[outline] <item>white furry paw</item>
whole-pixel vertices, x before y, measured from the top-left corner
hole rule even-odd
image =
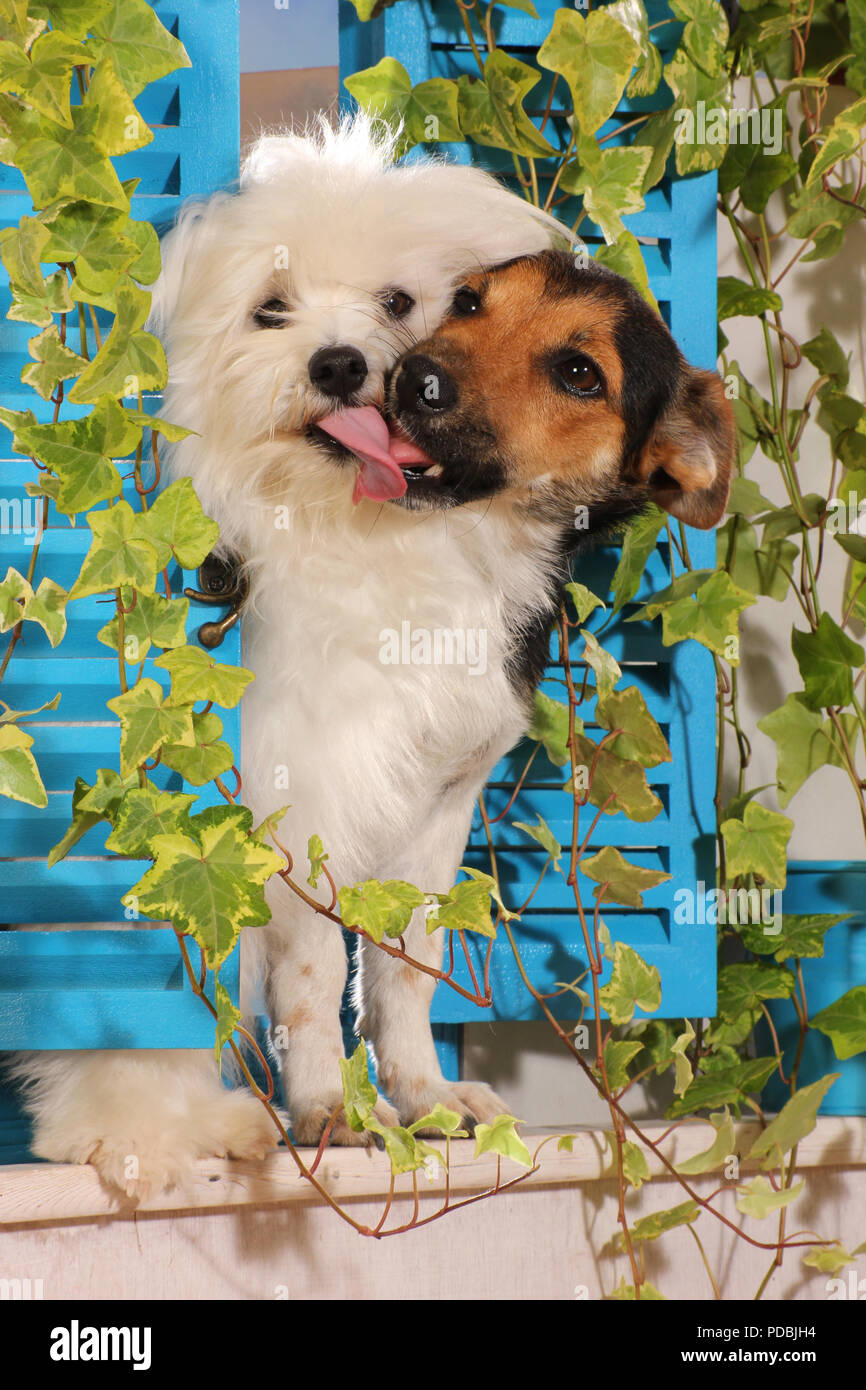
[[[370,1147],[378,1142],[375,1135],[369,1131],[357,1132],[349,1126],[342,1108],[342,1095],[335,1095],[330,1098],[310,1101],[305,1104],[291,1106],[291,1121],[292,1137],[298,1146],[318,1146],[325,1129],[338,1105],[340,1110],[329,1134],[328,1143],[341,1146]],[[373,1114],[383,1126],[390,1127],[400,1123],[398,1113],[388,1102],[380,1098],[374,1107]]]
[[[402,1124],[410,1124],[432,1111],[437,1102],[460,1116],[464,1127],[473,1130],[477,1123],[491,1123],[499,1114],[510,1113],[507,1105],[487,1084],[472,1081],[460,1082],[449,1082],[442,1079],[406,1088],[397,1100]],[[438,1134],[436,1130],[429,1130],[430,1134]]]

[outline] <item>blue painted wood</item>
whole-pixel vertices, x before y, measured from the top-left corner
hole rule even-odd
[[[823,957],[801,961],[803,980],[810,1018],[856,986],[866,984],[866,863],[838,861],[792,861],[788,866],[787,884],[783,894],[784,912],[795,914],[851,914],[850,919],[831,928],[825,936]],[[842,1115],[866,1114],[866,1052],[841,1061],[836,1057],[831,1040],[817,1030],[808,1031],[798,1074],[799,1086],[807,1085],[830,1073],[841,1073],[820,1107],[822,1113]],[[791,1001],[774,1000],[767,1003],[785,1056],[784,1067],[788,1075],[799,1044],[799,1027]],[[762,1104],[770,1111],[778,1110],[790,1096],[775,1074],[764,1091]],[[772,1045],[768,1029],[764,1029],[762,1052],[771,1053]]]
[[[662,971],[662,1016],[713,1014],[715,1007],[715,931],[705,926],[678,926],[673,920],[673,892],[714,880],[714,675],[711,654],[695,643],[663,648],[658,624],[630,626],[625,621],[642,598],[671,581],[668,545],[658,545],[634,601],[605,632],[604,640],[661,724],[672,748],[673,763],[650,771],[648,779],[665,806],[655,821],[637,825],[621,815],[601,817],[590,848],[614,844],[636,862],[666,869],[672,880],[647,894],[643,913],[607,908],[603,915],[615,938],[631,943]],[[646,198],[646,208],[624,220],[636,235],[654,240],[643,247],[652,289],[679,345],[692,363],[710,368],[715,366],[716,318],[715,174],[679,179],[671,162],[665,178]],[[386,53],[401,60],[413,82],[478,71],[456,8],[447,0],[417,0],[387,8],[376,20],[362,25],[348,3],[341,3],[340,62],[342,76],[377,62]],[[571,840],[571,798],[562,790],[566,775],[539,753],[515,811],[494,827],[493,837],[507,898],[514,905],[528,893],[543,862],[510,822],[544,816],[562,844]],[[541,990],[554,990],[556,981],[573,980],[585,966],[583,943],[572,896],[563,879],[550,876],[520,926],[520,948],[531,977]],[[540,1016],[521,983],[507,944],[498,940],[492,954],[493,1010],[485,1014],[442,985],[434,997],[433,1016],[440,1024]],[[536,0],[538,20],[511,7],[493,11],[497,43],[530,64],[559,6],[552,0]],[[532,747],[522,744],[494,769],[485,797],[492,817],[504,809]],[[444,148],[458,162],[477,162],[506,177],[514,171],[508,153],[457,143]],[[607,549],[582,562],[577,577],[600,595],[606,594],[617,556]],[[624,101],[602,132],[614,132],[632,113],[669,105],[670,94],[664,85],[654,97]],[[714,568],[714,535],[687,531],[693,563]],[[566,144],[568,110],[563,106],[564,84],[559,83],[547,130]],[[538,125],[550,91],[552,75],[540,69],[540,79],[525,105]],[[489,868],[480,817],[475,816],[465,862]],[[674,21],[653,33],[664,56],[678,44],[683,25]],[[565,698],[554,650],[542,688],[554,698]],[[650,23],[671,17],[664,0],[649,0]],[[554,162],[541,159],[535,163],[542,190],[553,174]],[[590,738],[599,739],[591,701],[581,710]],[[600,229],[587,222],[580,231],[590,248],[601,239]],[[577,201],[562,206],[563,221],[576,219]],[[574,1003],[557,1002],[559,1017],[575,1016]],[[578,664],[583,642],[576,636],[571,658]],[[477,971],[483,950],[473,945]],[[598,627],[604,616],[597,614],[589,626]],[[353,104],[343,90],[343,109]],[[456,977],[468,984],[466,967]],[[591,884],[582,882],[591,903]]]
[[[148,864],[105,854],[106,825],[95,828],[51,871],[44,857],[68,824],[75,775],[92,778],[99,767],[116,767],[119,725],[104,701],[118,693],[116,655],[96,639],[112,608],[91,597],[70,606],[68,633],[54,654],[40,630],[30,625],[8,668],[1,695],[15,708],[32,708],[63,690],[60,708],[26,721],[50,798],[43,811],[0,798],[0,911],[4,924],[108,924],[113,930],[0,932],[0,1048],[209,1047],[213,1041],[213,1022],[185,982],[173,931],[130,927],[120,900]],[[157,128],[152,146],[115,161],[121,178],[141,178],[132,214],[165,228],[185,198],[231,184],[238,175],[239,132],[238,0],[154,0],[154,10],[187,47],[193,65],[154,84],[139,100],[139,109]],[[0,550],[4,564],[25,571],[31,552],[20,526],[25,480],[33,476],[32,464],[9,454],[9,435],[4,429],[1,449]],[[90,532],[80,517],[76,528],[51,508],[37,564],[36,583],[45,573],[69,587],[89,546]],[[31,325],[0,323],[0,393],[6,406],[31,409],[46,419],[52,408],[19,382],[28,339],[39,331]],[[0,165],[0,226],[12,225],[32,209],[18,172]],[[9,1101],[0,1094],[0,1158],[22,1154]],[[227,741],[239,749],[239,712],[220,711]],[[237,663],[241,641],[237,629],[228,635],[219,655]],[[189,634],[214,614],[202,604],[190,604]],[[221,970],[224,984],[237,995],[238,953]],[[159,786],[180,787],[179,776],[159,766],[151,776]],[[173,566],[169,576],[174,593],[196,580]],[[9,305],[8,283],[0,267],[0,313]],[[213,788],[202,788],[197,810],[217,800]],[[153,651],[144,672],[166,686],[165,674],[153,668]],[[64,407],[62,419],[86,413],[88,407]],[[159,396],[147,397],[146,408],[159,411]],[[134,490],[128,482],[124,494],[137,506]],[[70,322],[69,344],[76,347],[76,330]],[[10,637],[0,638],[0,658]]]

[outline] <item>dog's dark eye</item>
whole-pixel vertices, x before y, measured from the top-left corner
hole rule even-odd
[[[394,290],[386,293],[383,302],[386,309],[390,316],[398,319],[406,316],[414,306],[415,300],[403,290]]]
[[[554,379],[570,393],[579,396],[593,396],[601,393],[602,386],[601,374],[591,359],[582,354],[573,354],[555,364],[553,371]]]
[[[452,313],[458,317],[467,317],[476,313],[481,308],[481,300],[479,295],[469,287],[461,287],[456,291],[452,304]]]
[[[287,322],[285,316],[289,311],[289,305],[282,299],[275,297],[268,300],[256,308],[253,314],[253,319],[257,326],[263,328],[283,328]]]

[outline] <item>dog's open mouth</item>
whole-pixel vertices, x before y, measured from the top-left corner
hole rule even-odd
[[[357,475],[353,492],[353,500],[356,504],[363,498],[379,501],[399,499],[410,489],[422,485],[429,488],[441,474],[442,468],[405,434],[395,422],[386,420],[376,407],[367,405],[359,407],[348,407],[325,417],[316,423],[316,427],[358,459],[361,465]]]

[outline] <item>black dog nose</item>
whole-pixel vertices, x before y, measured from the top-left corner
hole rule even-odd
[[[414,354],[404,359],[401,365],[396,387],[397,395],[401,405],[404,409],[436,412],[448,410],[456,404],[458,395],[456,384],[442,366],[429,357],[422,354]]]
[[[352,394],[361,387],[368,373],[367,364],[363,355],[358,349],[343,344],[319,349],[311,357],[308,364],[310,380],[316,388],[326,395],[347,401]]]

